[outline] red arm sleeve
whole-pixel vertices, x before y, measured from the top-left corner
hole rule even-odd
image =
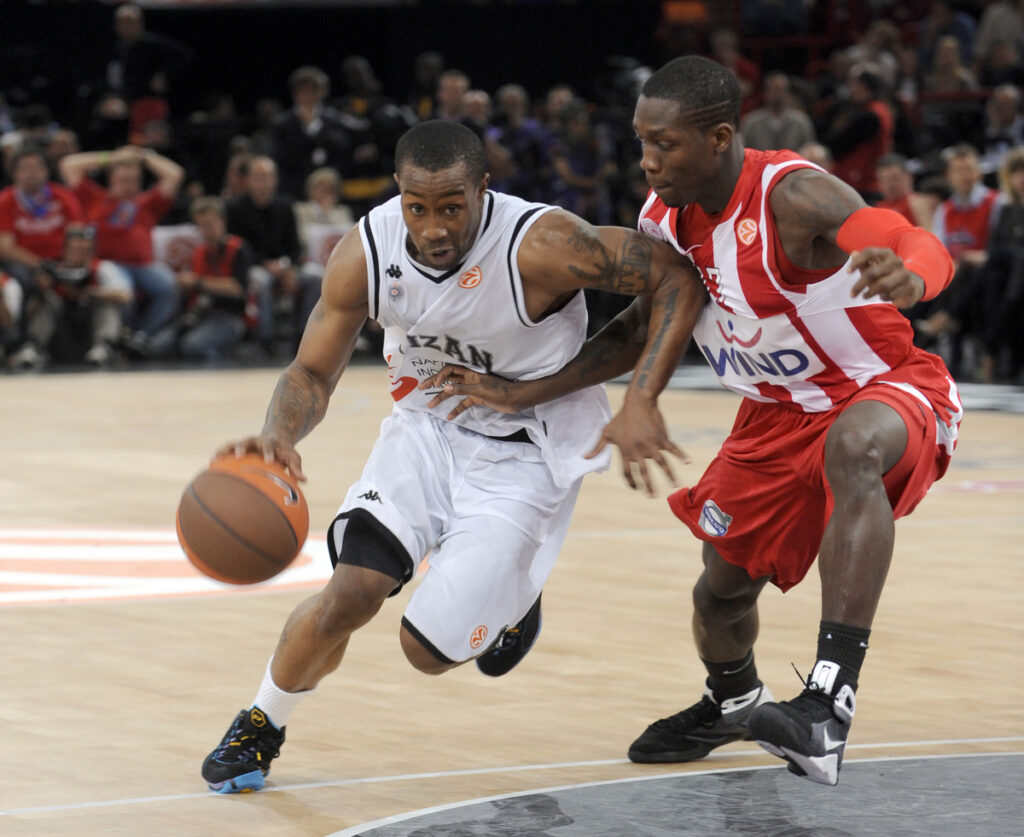
[[[953,276],[954,268],[952,260],[947,250],[935,236],[923,229],[913,226],[900,214],[892,210],[870,207],[864,207],[851,214],[837,231],[836,242],[840,248],[849,253],[871,247],[887,247],[900,257],[908,270],[921,277],[925,286],[923,300],[932,299],[947,287]]]

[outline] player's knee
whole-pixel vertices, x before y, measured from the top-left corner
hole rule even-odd
[[[324,636],[346,636],[369,622],[377,613],[385,600],[387,593],[378,587],[356,584],[349,584],[337,589],[331,584],[321,595],[317,610],[317,630]]]
[[[708,573],[703,573],[693,589],[693,605],[703,623],[731,624],[745,617],[756,604],[759,588],[751,585],[749,589],[740,590],[733,587],[723,588],[715,585]]]
[[[456,664],[449,660],[442,660],[433,649],[427,647],[404,626],[400,629],[400,644],[407,659],[414,668],[426,674],[439,675],[453,668]]]
[[[883,474],[885,457],[883,441],[874,428],[847,423],[837,423],[830,431],[826,439],[824,468],[827,479],[834,490],[842,486],[870,485],[879,483]]]

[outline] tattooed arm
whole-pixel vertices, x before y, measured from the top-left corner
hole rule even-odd
[[[611,442],[620,446],[626,480],[636,488],[636,473],[652,491],[645,461],[651,459],[672,476],[663,451],[685,456],[670,440],[655,402],[680,360],[706,296],[692,264],[665,243],[624,228],[594,227],[568,212],[554,211],[542,216],[526,235],[518,257],[527,310],[534,321],[559,308],[583,287],[642,297],[583,346],[576,358],[556,374],[537,381],[508,382],[457,367],[445,367],[422,386],[444,386],[434,404],[454,395],[465,396],[453,409],[451,416],[480,403],[511,412],[617,376],[635,368],[621,411],[605,429],[591,456]]]
[[[655,493],[646,461],[653,460],[675,484],[675,477],[664,452],[668,452],[686,460],[685,454],[672,442],[656,402],[680,361],[706,297],[692,264],[666,243],[635,232],[617,228],[595,228],[576,219],[573,230],[564,234],[572,254],[563,249],[564,271],[583,287],[649,297],[646,339],[619,412],[604,429],[590,457],[612,442],[619,447],[624,478],[633,489],[642,484],[651,496]],[[598,342],[570,374],[590,376],[604,375],[610,367],[620,371],[625,360],[609,358],[608,342]],[[546,275],[547,287],[557,287],[564,277]],[[556,269],[559,262],[546,262]],[[523,269],[524,285],[528,273]]]
[[[329,399],[349,361],[360,331],[368,315],[367,268],[357,228],[353,228],[336,248],[325,269],[321,298],[310,315],[295,359],[281,375],[271,399],[261,433],[224,446],[217,451],[216,456],[254,451],[262,453],[268,462],[275,460],[289,468],[298,479],[305,480],[296,446],[325,416]]]
[[[617,227],[594,227],[569,212],[555,211],[542,216],[526,235],[518,259],[528,313],[535,319],[562,305],[582,287],[626,295],[649,297],[645,342],[626,398],[644,398],[652,403],[666,385],[685,348],[704,297],[692,265],[668,244],[631,230]],[[624,359],[612,357],[609,344],[601,341],[591,346],[581,363],[575,363],[570,374],[585,375],[590,384],[624,372]],[[619,321],[619,326],[627,325],[637,312],[634,308],[630,317]]]
[[[420,384],[420,389],[441,389],[429,404],[431,408],[453,397],[459,397],[447,417],[450,421],[472,406],[484,406],[506,413],[515,413],[578,390],[622,376],[634,369],[646,343],[651,297],[638,297],[597,333],[585,342],[576,356],[556,373],[541,378],[512,381],[493,374],[486,374],[455,364],[448,364]]]

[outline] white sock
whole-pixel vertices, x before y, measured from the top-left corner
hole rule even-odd
[[[313,691],[312,689],[298,692],[287,692],[281,689],[274,683],[271,673],[273,657],[270,658],[262,683],[253,704],[264,712],[274,726],[280,729],[285,726],[291,714],[301,701]]]

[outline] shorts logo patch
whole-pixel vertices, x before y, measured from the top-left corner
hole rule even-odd
[[[700,525],[703,530],[711,536],[720,537],[726,534],[733,518],[720,509],[715,502],[711,500],[707,500],[703,506],[700,518]]]
[[[482,645],[488,635],[488,631],[486,625],[481,625],[474,629],[471,635],[470,642],[471,648],[476,649]]]

